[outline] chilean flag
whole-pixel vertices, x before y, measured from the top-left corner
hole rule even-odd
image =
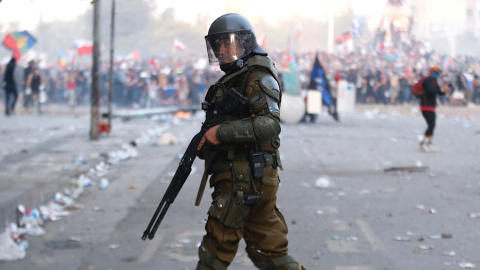
[[[174,39],[173,46],[173,50],[175,51],[177,50],[186,51],[187,49],[186,45],[179,40],[178,39]]]
[[[81,40],[76,40],[74,43],[73,47],[75,48],[77,53],[79,56],[86,55],[92,55],[93,53],[93,44],[91,41]]]

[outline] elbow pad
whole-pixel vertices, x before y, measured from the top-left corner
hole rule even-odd
[[[253,123],[253,127],[256,137],[258,141],[264,141],[272,138],[280,134],[281,129],[280,125],[278,121],[270,117],[263,116],[259,116],[254,119]]]
[[[255,135],[253,126],[251,121],[247,120],[237,120],[235,121],[227,122],[220,125],[217,131],[217,135],[221,142],[230,143],[252,142],[255,141]]]

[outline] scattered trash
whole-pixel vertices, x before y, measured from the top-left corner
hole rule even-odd
[[[100,181],[100,183],[99,188],[103,190],[107,188],[109,186],[109,182],[108,179],[104,178],[103,177]]]
[[[398,189],[394,188],[386,187],[388,188],[385,188],[381,189],[381,192],[388,193],[394,193],[398,192]]]
[[[167,128],[151,128],[141,137],[136,139],[127,144],[123,144],[118,151],[112,151],[107,154],[99,154],[105,159],[89,169],[87,173],[78,176],[70,180],[70,186],[63,189],[63,192],[56,192],[51,201],[46,205],[40,205],[38,208],[28,209],[21,204],[17,206],[17,223],[12,223],[0,237],[0,261],[16,260],[23,259],[26,255],[25,251],[30,246],[26,239],[27,235],[42,235],[46,233],[41,227],[47,220],[58,221],[62,217],[71,215],[69,211],[73,211],[84,207],[74,201],[81,196],[85,189],[94,185],[98,185],[100,189],[106,189],[109,185],[109,181],[105,177],[109,172],[110,167],[119,163],[138,156],[138,152],[136,148],[141,145],[157,139],[159,135]],[[81,242],[81,238],[77,236],[73,236],[66,241],[52,242],[54,246],[71,246],[69,243]],[[84,156],[80,155],[74,159],[73,163],[79,165],[87,164],[89,162]],[[66,165],[61,167],[61,172],[71,172],[70,166]],[[95,206],[92,211],[99,212],[104,211],[100,206]],[[111,244],[109,249],[115,249],[119,248],[119,244]],[[87,222],[95,222],[94,218],[88,217]],[[126,186],[130,189],[136,189],[134,184]],[[75,130],[76,126],[71,126],[69,130]],[[24,149],[21,153],[26,153],[29,151]],[[93,270],[93,265],[87,268]],[[189,241],[187,238],[184,242]]]
[[[394,167],[386,168],[385,167],[384,172],[398,172],[396,171],[405,172],[422,172],[427,170],[428,168],[428,166],[403,166],[399,167]]]
[[[79,156],[74,160],[74,164],[86,164],[88,163],[86,159],[82,156]]]
[[[446,251],[448,252],[444,252],[443,255],[445,256],[452,257],[456,255],[455,251]]]
[[[322,210],[317,210],[315,213],[318,215],[320,215],[324,213]]]
[[[315,187],[316,185],[316,187],[321,189],[328,188],[330,185],[330,181],[328,177],[324,176],[321,177],[316,180]]]
[[[475,219],[480,218],[480,212],[472,212],[468,214],[469,217],[473,219]]]
[[[19,245],[12,239],[11,234],[7,229],[4,233],[0,234],[0,261],[10,261],[19,260],[25,258],[26,254],[25,247]]]
[[[168,246],[170,247],[167,248],[172,249],[178,249],[183,247],[183,244],[179,243],[175,243]]]
[[[475,265],[473,263],[467,262],[461,262],[457,264],[459,265],[458,266],[465,269],[471,269],[475,268]]]
[[[434,214],[437,212],[436,209],[433,208],[429,210],[429,213]]]
[[[80,236],[73,236],[68,239],[70,241],[81,242],[82,240]]]
[[[349,242],[354,242],[358,241],[358,237],[354,236],[350,236],[352,237],[348,237],[344,240],[346,241]]]
[[[76,184],[81,187],[88,187],[92,186],[92,180],[88,177],[82,174],[82,175],[79,176],[79,178],[73,181],[73,184]]]
[[[127,185],[127,189],[136,189],[136,185],[132,184],[128,184],[130,185]]]
[[[445,239],[449,239],[453,237],[454,236],[450,233],[443,233],[442,232],[441,237]]]
[[[180,240],[181,243],[186,244],[191,243],[191,240],[187,238]]]
[[[333,240],[337,240],[335,241],[341,240],[341,237],[337,235],[335,235],[330,238]]]
[[[410,238],[408,237],[397,236],[396,235],[395,240],[400,241],[410,241]]]
[[[159,141],[159,145],[164,146],[176,145],[174,144],[178,143],[178,141],[177,137],[171,133],[166,133],[162,135]]]
[[[365,195],[370,193],[371,192],[367,189],[361,189],[363,190],[359,191],[359,195]]]
[[[442,237],[442,235],[431,235],[427,238],[435,240],[443,238]]]
[[[430,245],[431,246],[427,245],[420,245],[419,248],[421,250],[433,250],[434,248],[434,246]]]
[[[410,231],[408,231],[407,230],[406,235],[411,236],[418,236],[416,234]]]

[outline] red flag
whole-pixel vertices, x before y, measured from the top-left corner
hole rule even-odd
[[[140,57],[140,52],[137,50],[136,50],[132,52],[126,56],[126,59],[138,61],[136,60],[139,60],[141,56]]]
[[[157,64],[154,58],[151,58],[149,62],[149,65],[155,69],[159,69],[158,68]]]
[[[259,38],[257,43],[261,46],[259,47],[265,48],[265,44],[266,38],[264,34],[261,34]]]
[[[298,41],[299,37],[300,38],[302,31],[302,25],[300,24],[298,24],[296,28],[295,40]]]
[[[179,39],[174,39],[173,48],[173,50],[180,50],[185,51],[187,49],[185,44],[178,40]]]
[[[77,53],[79,56],[86,55],[92,55],[93,53],[93,43],[90,41],[81,40],[77,40],[76,42],[75,40],[74,46],[76,49]]]

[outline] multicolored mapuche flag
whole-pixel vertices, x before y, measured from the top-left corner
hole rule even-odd
[[[13,51],[13,55],[17,60],[26,53],[29,49],[33,47],[37,41],[31,34],[26,31],[16,31],[14,32],[6,35],[3,41],[3,45],[8,49],[12,50]]]

